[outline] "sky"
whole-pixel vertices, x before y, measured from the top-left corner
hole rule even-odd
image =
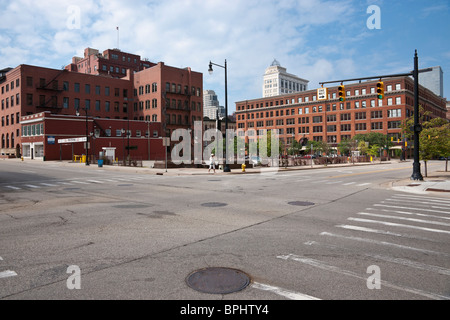
[[[204,90],[215,90],[221,105],[225,105],[225,73],[223,68],[215,67],[212,76],[208,72],[209,61],[223,66],[227,60],[228,82],[228,114],[235,111],[236,102],[262,97],[263,74],[275,58],[288,72],[310,81],[308,89],[317,89],[320,82],[411,72],[413,68],[414,53],[417,48],[420,68],[441,66],[444,73],[444,96],[450,101],[450,0],[226,0],[129,0],[48,0],[44,1],[26,0],[0,0],[0,69],[26,64],[58,69],[70,63],[73,56],[83,56],[84,48],[91,47],[102,51],[118,47],[122,51],[137,54],[156,63],[161,61],[168,65],[181,68],[190,67],[195,71],[203,73]]]

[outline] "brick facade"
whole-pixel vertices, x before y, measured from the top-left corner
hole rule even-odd
[[[247,141],[257,139],[259,129],[280,129],[280,140],[287,144],[291,143],[293,138],[299,141],[303,138],[310,140],[323,141],[335,146],[344,139],[349,139],[358,134],[365,134],[371,132],[379,132],[396,141],[402,139],[400,123],[413,114],[414,104],[414,80],[408,77],[402,77],[384,80],[385,90],[385,96],[383,100],[378,100],[375,88],[377,81],[373,81],[354,84],[345,84],[346,102],[340,102],[338,96],[338,87],[328,87],[328,100],[317,101],[317,90],[311,90],[300,93],[236,102],[236,119],[238,130],[247,131],[251,129],[257,130],[255,136],[247,137]],[[429,90],[420,86],[420,99],[419,103],[435,117],[446,118],[446,100],[437,96]]]
[[[22,155],[22,129],[20,121],[22,117],[48,111],[52,114],[68,116],[74,116],[78,112],[84,115],[87,108],[89,117],[116,120],[128,120],[159,123],[162,131],[159,136],[170,136],[173,130],[181,128],[194,130],[194,121],[202,121],[203,109],[203,75],[188,68],[178,68],[167,66],[161,62],[157,64],[142,60],[139,56],[115,50],[106,50],[101,56],[96,49],[87,48],[83,59],[75,57],[70,65],[61,70],[26,65],[0,70],[0,99],[1,105],[0,116],[2,120],[0,131],[1,140],[0,150],[3,155]]]

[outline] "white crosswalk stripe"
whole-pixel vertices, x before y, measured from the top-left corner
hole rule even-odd
[[[13,186],[4,186],[7,188],[15,190],[20,190],[21,188]]]
[[[332,231],[330,230],[319,232],[322,241],[316,239],[307,239],[303,244],[307,246],[322,246],[330,249],[334,252],[338,250],[346,250],[350,253],[354,253],[355,249],[354,243],[359,247],[364,244],[365,251],[357,254],[375,261],[378,266],[381,261],[385,261],[384,268],[405,268],[405,273],[412,268],[423,272],[423,276],[406,284],[402,283],[402,279],[398,279],[399,283],[388,282],[381,280],[381,285],[415,295],[438,300],[450,300],[450,296],[445,292],[431,292],[438,289],[426,290],[422,283],[426,277],[450,276],[450,253],[447,246],[437,245],[432,246],[428,244],[443,244],[443,237],[450,235],[450,199],[413,195],[395,194],[347,217],[345,223],[335,224]],[[347,268],[341,265],[333,265],[334,259],[324,258],[319,260],[313,259],[309,256],[291,254],[277,256],[277,258],[301,263],[307,267],[339,274],[345,277],[351,277],[366,280],[367,278],[358,273],[354,272],[354,266],[349,263]],[[418,253],[429,256],[433,256],[433,259],[415,261]],[[365,183],[347,182],[343,185],[358,186],[365,186],[371,183]]]

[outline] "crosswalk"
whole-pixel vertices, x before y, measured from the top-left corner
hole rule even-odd
[[[12,185],[6,185],[0,186],[0,189],[16,191],[25,190],[35,190],[43,188],[58,188],[64,186],[97,185],[101,185],[111,183],[128,183],[142,181],[146,178],[141,176],[137,176],[135,177],[116,177],[96,179],[89,178],[79,179],[71,179],[63,181],[40,182],[26,183],[19,183]]]
[[[423,278],[428,277],[446,283],[450,283],[450,209],[450,199],[436,197],[405,194],[394,194],[389,197],[351,215],[344,221],[340,221],[333,225],[332,229],[319,231],[319,236],[304,242],[304,246],[314,246],[319,248],[351,253],[358,249],[358,254],[365,261],[371,261],[375,264],[382,264],[386,268],[393,266],[396,272],[403,272],[407,274],[412,270],[418,272],[425,271],[413,281],[403,282],[399,280],[381,281],[381,286],[401,291],[406,294],[412,294],[421,298],[444,300],[450,300],[449,291],[434,292]],[[296,253],[289,253],[276,256],[281,261],[289,261],[298,263],[306,267],[311,267],[323,272],[329,272],[345,277],[366,280],[368,275],[363,272],[355,272],[354,262],[343,267],[342,264],[329,259],[313,259],[309,256]],[[359,249],[363,244],[365,251],[360,253]],[[432,257],[425,260],[416,257]]]
[[[337,180],[331,177],[325,178],[319,178],[310,176],[298,175],[294,173],[282,174],[277,173],[275,174],[263,174],[257,175],[237,176],[241,179],[253,179],[251,180],[257,179],[262,180],[266,179],[271,180],[281,178],[283,178],[283,180],[287,180],[291,179],[297,182],[307,183],[314,185],[323,185],[359,187],[367,187],[373,185],[373,183],[365,181],[363,182],[359,181],[343,180]]]

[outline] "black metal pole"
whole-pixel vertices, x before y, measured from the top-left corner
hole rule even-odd
[[[228,157],[228,141],[227,137],[228,121],[228,103],[227,84],[227,62],[225,59],[225,137],[226,141],[225,146],[225,159],[224,172],[231,172],[231,170],[227,160],[228,160],[227,155]]]
[[[126,118],[128,118],[127,123],[128,128],[127,129],[127,160],[130,161],[130,133],[129,120],[129,116]]]
[[[88,124],[88,114],[87,107],[85,107],[86,119],[86,162],[86,166],[89,166],[89,141]]]
[[[420,168],[419,147],[420,147],[419,140],[419,135],[422,129],[419,123],[419,79],[418,58],[417,51],[416,49],[414,59],[414,69],[413,73],[414,79],[414,128],[413,126],[414,134],[414,154],[413,173],[410,180],[423,180],[423,176],[422,176]]]

